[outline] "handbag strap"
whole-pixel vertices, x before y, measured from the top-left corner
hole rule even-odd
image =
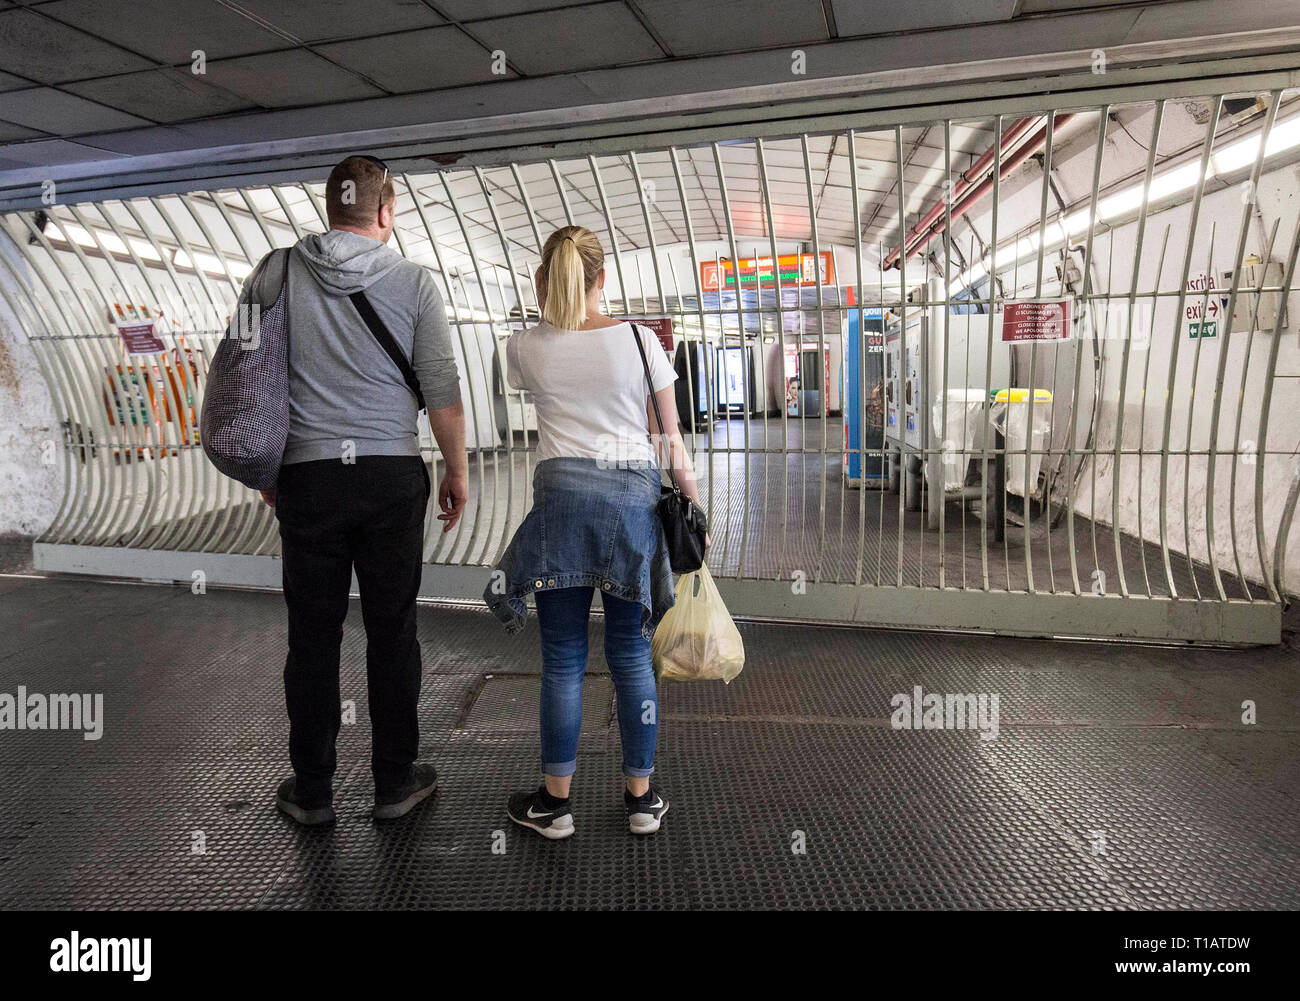
[[[357,291],[348,296],[376,340],[398,368],[405,383],[415,396],[420,410],[427,409],[418,378],[411,363],[402,352],[386,326],[362,291]]]
[[[634,324],[629,323],[633,333],[645,376],[650,392],[650,397],[660,431],[661,436],[666,436],[667,433],[660,410],[651,377],[647,358],[638,327]],[[670,455],[668,464],[669,476],[674,492],[681,492],[673,469]]]

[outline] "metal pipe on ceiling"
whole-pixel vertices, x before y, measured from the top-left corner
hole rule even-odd
[[[993,189],[991,168],[984,179],[953,194],[950,198],[941,199],[925,216],[933,221],[927,226],[918,223],[907,240],[907,254],[909,258],[920,252],[945,231],[944,215],[945,203],[952,201],[949,217],[960,216]],[[999,154],[1001,161],[1000,178],[1005,178],[1034,154],[1042,149],[1046,141],[1046,117],[1030,121],[1028,127],[1016,131],[1026,120],[1015,123],[1004,138]],[[895,247],[882,264],[882,270],[898,266],[900,248]],[[1053,128],[1059,127],[1074,116],[1067,114],[1055,115]],[[990,157],[990,161],[995,150],[991,147],[981,158]]]

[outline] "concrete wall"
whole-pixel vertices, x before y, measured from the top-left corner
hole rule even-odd
[[[14,312],[14,307],[23,308],[26,304],[10,269],[0,262],[0,460],[0,533],[40,534],[54,518],[62,495],[65,467],[63,433],[56,419],[53,402],[22,324]],[[0,256],[21,275],[26,269],[8,235],[0,231]]]
[[[1115,520],[1113,498],[1118,493],[1118,524],[1125,531],[1159,541],[1165,399],[1171,367],[1175,362],[1164,501],[1169,546],[1208,564],[1207,495],[1212,496],[1215,559],[1221,571],[1242,573],[1257,581],[1263,578],[1255,531],[1255,478],[1262,470],[1264,535],[1270,570],[1281,510],[1295,472],[1300,441],[1300,294],[1290,294],[1287,326],[1275,334],[1258,332],[1249,339],[1249,297],[1240,295],[1232,336],[1227,340],[1222,314],[1216,339],[1192,338],[1174,295],[1138,301],[1132,340],[1126,338],[1128,293],[1132,285],[1138,223],[1131,222],[1095,236],[1093,289],[1112,295],[1101,345],[1102,361],[1101,395],[1095,430],[1096,461],[1085,466],[1075,504],[1076,511],[1108,524]],[[1261,176],[1244,254],[1263,256],[1274,222],[1279,223],[1270,258],[1285,263],[1300,215],[1300,166],[1290,164]],[[1192,244],[1190,278],[1205,273],[1208,261],[1218,284],[1234,264],[1244,205],[1242,184],[1206,193]],[[1148,216],[1138,275],[1138,292],[1179,290],[1192,205],[1188,202]],[[1220,405],[1216,448],[1224,452],[1257,447],[1269,352],[1275,337],[1279,340],[1266,442],[1268,454],[1255,459],[1219,454],[1211,484],[1208,455],[1182,457],[1180,450],[1208,451],[1216,397]],[[1021,226],[1037,214],[1032,181],[1003,205],[1004,219]],[[1032,296],[1035,276],[1032,260],[1002,274],[1006,295]],[[1291,537],[1286,566],[1287,587],[1300,591],[1300,534]],[[1052,349],[1038,348],[1037,385],[1050,385]],[[1045,266],[1043,295],[1059,294],[1051,253]],[[1113,450],[1121,434],[1123,450],[1142,448],[1148,456],[1120,456],[1117,475]],[[1240,429],[1236,419],[1245,370],[1245,402]],[[1085,399],[1080,407],[1080,447],[1087,419]],[[1200,294],[1190,291],[1185,305],[1200,304]],[[1057,406],[1056,419],[1068,419],[1068,412]],[[1234,511],[1237,547],[1231,540]],[[1121,384],[1126,384],[1121,421]],[[1027,351],[1020,349],[1022,370]]]

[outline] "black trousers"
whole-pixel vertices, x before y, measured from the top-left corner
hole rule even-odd
[[[353,464],[331,459],[282,466],[277,489],[276,511],[282,544],[284,593],[288,611],[288,652],[284,675],[287,708],[290,721],[290,756],[301,794],[328,797],[336,764],[335,744],[341,721],[339,681],[340,647],[352,573],[356,572],[367,639],[368,696],[372,729],[372,768],[378,793],[393,791],[405,781],[420,748],[417,709],[422,669],[415,612],[422,567],[423,526],[431,485],[423,460],[414,456],[359,456]]]

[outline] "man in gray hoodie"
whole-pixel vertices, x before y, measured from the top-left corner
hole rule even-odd
[[[290,427],[278,484],[263,497],[275,506],[282,543],[284,592],[288,611],[288,655],[284,674],[293,774],[278,787],[277,807],[303,825],[333,822],[332,789],[336,740],[341,720],[339,682],[340,648],[352,574],[357,574],[366,640],[376,820],[400,817],[437,789],[434,766],[416,761],[420,743],[417,710],[422,668],[414,614],[423,563],[423,535],[431,482],[417,442],[417,399],[422,392],[431,429],[446,463],[438,494],[444,533],[458,522],[468,497],[464,416],[446,312],[432,274],[386,246],[394,226],[395,188],[386,166],[374,158],[353,156],[336,165],[326,182],[327,233],[304,236],[288,254],[270,255],[251,276],[250,299],[268,306],[284,285],[288,298]]]

